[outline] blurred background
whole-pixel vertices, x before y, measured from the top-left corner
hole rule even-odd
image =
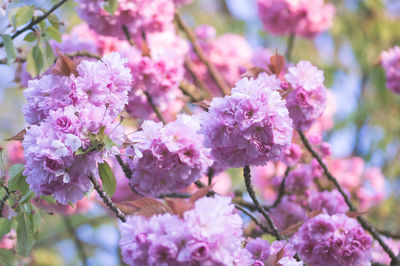
[[[324,139],[331,144],[334,157],[343,157],[358,156],[363,158],[366,165],[380,167],[386,179],[387,196],[382,204],[371,209],[367,215],[370,220],[383,228],[398,232],[400,221],[400,139],[400,96],[394,94],[385,87],[385,72],[379,64],[379,56],[382,51],[400,43],[400,0],[336,0],[330,1],[336,8],[336,14],[332,28],[311,41],[306,39],[296,38],[291,61],[308,60],[325,71],[325,85],[333,93],[336,103],[335,126],[324,135]],[[45,214],[38,240],[34,248],[33,254],[37,265],[79,265],[82,245],[90,265],[116,265],[120,263],[118,248],[119,235],[116,229],[116,220],[111,218],[101,207],[92,206],[87,213],[64,218],[57,215]],[[256,0],[196,0],[191,4],[181,8],[181,14],[192,28],[204,24],[209,24],[215,27],[218,35],[230,32],[244,36],[253,49],[266,48],[284,53],[288,37],[278,37],[263,31],[257,12]],[[16,66],[0,65],[0,145],[5,146],[5,139],[14,135],[25,126],[21,108],[24,101],[21,87],[14,81]],[[66,26],[60,28],[62,32],[67,32],[75,25],[81,23],[74,10],[75,3],[71,1],[55,12]],[[53,5],[56,1],[12,1],[11,5],[31,4],[47,8]],[[8,23],[7,18],[3,16],[0,20],[0,32],[4,31]],[[22,42],[23,35],[14,42],[16,47],[27,44]],[[3,48],[0,52],[0,58],[5,58]],[[70,230],[71,225],[76,231]]]

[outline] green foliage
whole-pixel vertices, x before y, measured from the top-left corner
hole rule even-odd
[[[61,40],[61,34],[55,27],[51,26],[47,28],[47,33],[50,37],[58,42],[61,42],[62,38]]]
[[[20,7],[13,10],[10,13],[9,19],[10,19],[12,25],[16,28],[23,25],[27,23],[32,19],[33,15],[33,8],[30,6],[25,6],[27,5]]]
[[[24,37],[24,41],[30,42],[34,42],[37,38],[37,37],[35,32],[31,32],[29,33]]]
[[[118,8],[118,0],[107,0],[105,4],[104,5],[104,10],[105,10],[111,14],[112,15],[114,15],[115,12]]]
[[[0,219],[0,239],[6,234],[10,232],[11,226],[11,221],[6,218],[2,217]]]
[[[15,49],[13,43],[13,42],[10,35],[4,34],[2,34],[0,35],[3,41],[6,51],[8,62],[9,62],[13,61],[16,57]]]
[[[36,239],[35,232],[35,227],[34,216],[32,213],[32,208],[30,203],[21,206],[20,211],[17,218],[18,222],[17,233],[17,251],[20,255],[24,256],[28,256],[32,249]]]
[[[12,250],[2,249],[0,249],[0,265],[9,266],[14,266],[18,265],[17,261],[16,260]]]
[[[29,53],[28,57],[27,58],[27,71],[32,75],[30,76],[35,77],[40,74],[42,69],[43,69],[44,61],[43,54],[39,45],[35,45]]]
[[[114,195],[116,188],[116,180],[111,168],[106,161],[98,165],[99,174],[102,181],[103,188],[106,193],[111,197]]]
[[[25,194],[29,191],[29,187],[25,180],[26,177],[23,175],[24,165],[20,164],[16,164],[12,166],[11,166],[9,170],[8,190],[12,191],[16,191],[18,190]]]

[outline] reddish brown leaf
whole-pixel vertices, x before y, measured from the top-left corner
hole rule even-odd
[[[193,209],[194,205],[192,202],[184,200],[185,199],[175,199],[167,198],[165,199],[168,205],[172,210],[172,213],[175,214],[180,215],[178,216],[183,217],[183,213],[189,210]]]
[[[79,63],[78,61],[70,59],[69,57],[65,56],[59,51],[57,51],[59,57],[57,60],[55,65],[52,70],[53,73],[59,75],[68,76],[69,78],[70,74],[75,74],[73,75],[78,76],[78,72],[77,72],[76,68]]]
[[[210,97],[210,99],[206,99],[202,101],[198,102],[194,102],[193,104],[197,106],[204,107],[202,108],[208,109],[210,107],[211,99]]]
[[[24,139],[24,137],[26,133],[26,129],[23,129],[20,131],[14,136],[10,138],[6,139],[6,141],[11,141],[13,140],[22,142]]]
[[[146,217],[150,217],[157,214],[169,213],[173,213],[170,207],[158,200],[151,198],[145,197],[137,200],[131,201],[125,201],[120,203],[116,203],[116,204],[120,209],[120,210],[126,214],[133,214],[142,216]]]
[[[285,64],[285,61],[284,56],[281,55],[277,53],[275,53],[270,59],[271,64],[270,65],[270,70],[275,74],[278,76],[279,76],[283,69]]]
[[[209,186],[207,186],[199,189],[194,193],[192,195],[189,200],[189,202],[193,203],[199,199],[207,195],[208,191],[209,192],[213,185]]]
[[[285,256],[285,251],[286,243],[279,251],[276,255],[274,263],[275,266],[280,266],[282,265],[278,262]]]
[[[304,222],[301,221],[301,222],[296,223],[291,225],[282,232],[282,235],[289,237],[290,237],[296,233],[302,225]]]
[[[310,212],[309,211],[308,216],[310,219],[313,218],[318,215],[324,213],[320,210],[315,210]]]
[[[253,68],[249,68],[243,75],[242,73],[242,77],[246,77],[250,78],[254,77],[256,78],[260,75],[258,74],[264,73],[268,73],[268,70],[260,67],[251,67]]]
[[[368,213],[368,211],[349,211],[345,213],[347,216],[351,218],[355,218]]]

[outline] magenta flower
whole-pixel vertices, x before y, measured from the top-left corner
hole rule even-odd
[[[292,136],[292,120],[289,118],[285,103],[277,91],[279,82],[274,76],[269,76],[262,74],[256,79],[250,79],[244,78],[238,82],[232,90],[232,95],[213,99],[208,112],[203,113],[201,117],[201,128],[200,132],[205,136],[205,146],[211,148],[213,158],[219,163],[228,167],[242,167],[246,165],[263,165],[272,160],[277,160],[285,148],[290,144]]]

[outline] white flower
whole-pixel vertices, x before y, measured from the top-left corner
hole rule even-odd
[[[67,173],[65,173],[63,177],[63,182],[65,183],[69,183],[70,181],[70,175]]]
[[[53,140],[51,144],[51,145],[56,149],[55,154],[57,157],[61,157],[66,156],[69,152],[65,145],[60,141],[56,140]]]
[[[72,134],[67,134],[65,142],[66,146],[70,148],[72,151],[73,152],[77,151],[82,145],[81,140],[76,136]]]

